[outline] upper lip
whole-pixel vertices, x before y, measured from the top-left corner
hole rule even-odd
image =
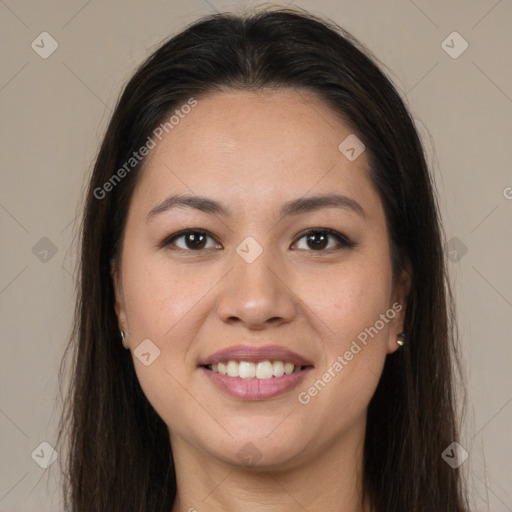
[[[298,366],[312,366],[311,362],[293,351],[277,345],[254,346],[242,345],[237,345],[220,350],[214,353],[200,361],[199,366],[204,366],[232,360],[235,361],[259,362],[264,360],[288,362]]]

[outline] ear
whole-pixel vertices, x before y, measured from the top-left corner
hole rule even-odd
[[[114,303],[117,319],[118,319],[119,329],[124,331],[125,335],[128,333],[126,317],[126,309],[124,297],[124,293],[120,269],[116,260],[112,258],[110,267],[111,269],[110,273],[112,279],[115,296],[115,305]]]
[[[393,292],[392,300],[390,306],[389,312],[393,311],[395,313],[394,317],[390,320],[389,336],[387,342],[387,354],[391,354],[400,348],[397,341],[404,329],[405,318],[406,314],[406,305],[410,290],[412,279],[412,272],[409,264],[407,264],[406,268],[401,271],[399,276],[396,281]]]

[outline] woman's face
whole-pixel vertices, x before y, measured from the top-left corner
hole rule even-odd
[[[263,467],[293,467],[339,446],[359,444],[364,434],[367,407],[379,381],[386,355],[397,349],[396,339],[403,326],[406,279],[393,283],[388,235],[382,204],[370,180],[367,155],[348,127],[317,97],[305,91],[269,90],[262,92],[230,92],[197,99],[197,105],[179,119],[150,153],[130,204],[120,266],[113,267],[118,318],[132,352],[137,376],[149,401],[168,426],[173,447],[234,464],[254,463]],[[209,201],[190,200],[187,204],[169,200],[174,196],[199,196]],[[172,236],[187,228],[191,233]],[[328,195],[331,200],[311,200]],[[292,368],[306,367],[288,375]]]

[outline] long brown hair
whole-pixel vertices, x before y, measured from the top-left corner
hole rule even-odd
[[[453,469],[441,458],[442,451],[459,438],[455,397],[458,360],[452,300],[446,272],[441,226],[434,190],[422,146],[410,114],[392,84],[369,53],[350,34],[333,23],[294,9],[265,10],[250,16],[218,14],[201,19],[159,47],[136,72],[126,86],[115,109],[96,160],[87,193],[81,233],[81,258],[74,330],[63,359],[61,377],[67,360],[71,360],[71,380],[61,421],[58,442],[67,451],[64,490],[66,510],[74,512],[170,512],[177,492],[168,428],[149,403],[138,382],[130,352],[123,349],[119,336],[109,264],[119,253],[130,201],[144,159],[108,188],[106,184],[170,113],[191,98],[222,90],[274,88],[290,88],[314,91],[353,128],[367,148],[371,167],[371,177],[383,203],[389,231],[394,273],[408,265],[412,278],[405,319],[406,345],[387,358],[378,387],[369,405],[365,445],[363,490],[378,512],[467,512],[465,485],[459,469]]]

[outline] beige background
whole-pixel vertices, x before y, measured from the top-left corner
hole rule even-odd
[[[47,2],[0,0],[1,65],[0,100],[2,113],[0,215],[2,233],[0,291],[2,334],[0,365],[0,512],[61,511],[58,483],[58,463],[44,470],[30,456],[51,451],[40,442],[54,443],[59,410],[56,404],[58,366],[70,329],[73,299],[74,247],[77,208],[83,197],[85,181],[112,109],[123,84],[156,44],[198,17],[216,10],[238,10],[258,4],[216,0],[118,1],[51,0]],[[450,265],[458,301],[459,322],[469,383],[468,410],[463,446],[470,454],[463,467],[470,478],[475,511],[512,511],[511,447],[512,393],[510,366],[512,359],[512,274],[510,270],[512,219],[512,4],[511,0],[429,1],[396,0],[392,1],[319,0],[293,3],[335,20],[366,44],[385,65],[418,122],[436,178],[447,238],[452,251]],[[457,59],[451,57],[440,44],[456,30],[470,46]],[[58,49],[45,60],[30,45],[44,31],[58,42]],[[461,49],[462,40],[448,40],[453,52]]]

